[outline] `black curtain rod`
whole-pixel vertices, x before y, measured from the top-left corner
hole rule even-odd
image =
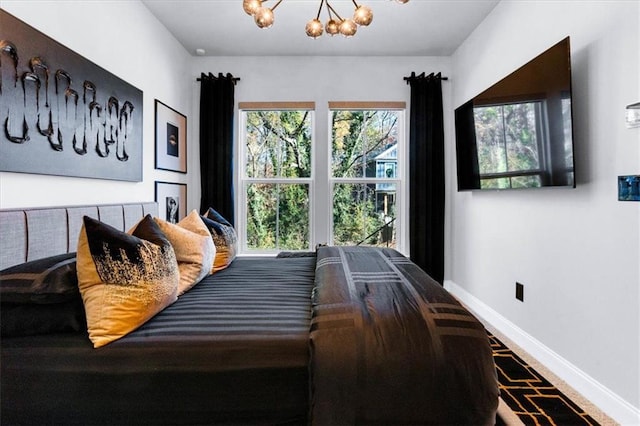
[[[233,82],[235,84],[242,79],[234,77],[233,77],[231,79]],[[220,75],[217,77],[216,77],[212,75],[211,78],[221,78],[225,76]],[[202,78],[197,78],[196,81],[202,81]]]
[[[416,75],[415,72],[412,72],[410,77],[404,77],[404,79],[409,85],[409,82],[413,79],[418,78],[433,77],[438,78],[441,80],[448,80],[448,77],[444,77],[439,73],[436,74],[432,73],[428,76],[426,76],[424,72],[419,75]]]

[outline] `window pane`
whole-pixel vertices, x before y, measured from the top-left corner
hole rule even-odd
[[[532,188],[541,186],[541,181],[540,176],[536,175],[530,176],[523,176],[515,177],[511,178],[511,188]]]
[[[538,138],[536,128],[536,119],[537,103],[519,103],[504,105],[503,108],[506,146],[508,163],[507,167],[509,171],[518,171],[539,169],[538,148]]]
[[[507,166],[504,133],[502,108],[498,106],[490,107],[474,107],[474,120],[476,124],[476,133],[479,167],[480,175],[485,174],[507,172]]]
[[[501,189],[510,188],[511,182],[509,178],[487,178],[485,179],[481,179],[481,189]]]
[[[539,104],[534,102],[484,107],[474,107],[480,174],[489,174],[533,170],[539,169],[538,136],[536,127]]]
[[[399,112],[395,111],[374,110],[370,111],[353,111],[337,110],[332,112],[332,176],[342,178],[364,177],[395,178],[396,174],[395,165],[397,161],[398,124]],[[394,163],[392,176],[386,174],[389,169],[383,167],[378,164],[385,161]]]
[[[335,245],[368,245],[392,247],[396,248],[396,189],[395,184],[383,184],[339,183],[334,185],[333,196],[333,236]]]
[[[277,185],[269,184],[248,184],[247,189],[247,247],[250,249],[276,249]]]
[[[247,185],[247,249],[308,250],[310,246],[309,239],[309,184],[282,184],[255,183]]]
[[[246,154],[245,173],[248,178],[262,178],[285,177],[291,178],[310,177],[311,153],[311,116],[310,111],[246,111]]]

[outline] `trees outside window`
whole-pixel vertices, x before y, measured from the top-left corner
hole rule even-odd
[[[331,175],[333,194],[333,243],[337,245],[348,245],[361,244],[381,246],[396,247],[398,235],[397,192],[398,186],[403,184],[400,173],[403,169],[399,155],[399,133],[402,111],[392,110],[348,110],[331,110],[331,135],[332,139],[331,164]]]
[[[244,248],[248,250],[270,251],[289,250],[308,250],[310,246],[310,202],[312,134],[312,112],[308,110],[257,110],[243,112],[245,126],[243,154],[244,163],[242,169],[242,207],[240,211],[244,216]]]
[[[402,235],[398,231],[404,209],[401,203],[404,183],[403,131],[404,109],[348,108],[329,109],[328,130],[329,158],[314,158],[315,145],[320,142],[313,140],[314,108],[312,104],[300,109],[300,105],[267,104],[261,108],[241,108],[241,140],[238,158],[238,181],[241,188],[238,204],[241,251],[255,253],[270,253],[285,250],[311,250],[318,243],[345,245],[365,244],[397,248]],[[318,204],[328,205],[331,221],[326,221],[331,229],[318,230],[312,215]],[[328,176],[329,181],[319,182],[316,176]],[[313,166],[324,169],[324,173],[315,173]],[[313,241],[314,229],[320,240]],[[329,241],[323,239],[322,235],[329,235]]]

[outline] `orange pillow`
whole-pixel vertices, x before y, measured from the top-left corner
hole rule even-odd
[[[89,337],[95,348],[101,347],[126,335],[139,327],[177,299],[179,272],[174,251],[170,243],[151,216],[147,215],[128,234],[89,217],[84,216],[77,249],[77,271],[78,283],[85,309]]]
[[[180,273],[180,281],[178,289],[178,297],[190,289],[213,271],[213,264],[216,252],[216,248],[209,232],[196,210],[194,210],[177,224],[172,224],[160,218],[154,219],[168,239],[172,245],[176,256]]]

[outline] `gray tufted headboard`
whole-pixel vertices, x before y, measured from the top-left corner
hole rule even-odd
[[[102,221],[120,230],[127,231],[147,214],[158,216],[158,205],[154,202],[136,203],[40,208],[10,209],[0,210],[0,270],[24,262],[64,253],[75,252],[83,216],[89,216]]]

